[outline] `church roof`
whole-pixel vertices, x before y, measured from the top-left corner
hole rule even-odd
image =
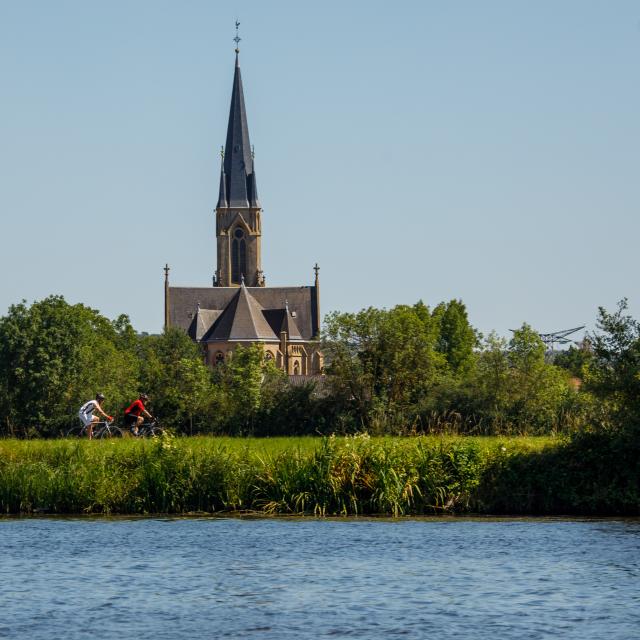
[[[215,310],[203,309],[198,306],[196,310],[188,330],[189,336],[196,341],[200,341],[222,313],[220,310]]]
[[[203,341],[244,341],[277,340],[276,336],[263,315],[263,309],[243,284],[219,317],[218,321],[213,324],[209,332],[203,337]]]
[[[288,301],[287,301],[284,315],[280,331],[286,331],[289,340],[303,340],[294,318],[297,316],[297,312],[290,310],[288,306]]]
[[[312,340],[319,324],[315,302],[315,287],[311,286],[296,287],[168,287],[169,325],[181,328],[200,341],[243,341],[278,340],[281,329],[288,330],[289,340]],[[204,332],[199,326],[208,320],[212,321]],[[289,314],[285,313],[288,302]],[[195,334],[194,325],[199,329]]]
[[[250,143],[242,81],[237,52],[230,109],[225,148],[223,165],[221,169],[221,182],[218,206],[239,207],[259,207],[252,151]]]

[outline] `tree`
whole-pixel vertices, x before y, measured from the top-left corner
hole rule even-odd
[[[327,369],[331,388],[346,408],[350,407],[364,424],[369,424],[374,414],[403,414],[426,397],[446,372],[447,366],[445,356],[436,350],[439,328],[425,304],[419,303],[414,306],[399,305],[390,310],[366,309],[356,314],[333,313],[326,318],[323,347],[329,365]]]
[[[545,432],[557,426],[564,401],[573,392],[569,386],[567,373],[545,361],[545,347],[538,333],[525,323],[522,327],[514,332],[509,344],[508,356],[512,367],[511,414],[516,422],[526,429]]]
[[[612,313],[600,306],[596,332],[589,336],[593,351],[593,356],[587,367],[585,381],[587,390],[593,393],[604,405],[608,411],[610,418],[617,427],[640,425],[640,323],[625,313],[628,307],[627,300],[623,299],[618,303],[617,310]]]
[[[438,339],[436,347],[438,351],[444,355],[453,374],[458,377],[463,376],[471,371],[475,365],[475,351],[479,345],[480,335],[469,323],[465,305],[459,300],[452,300],[447,303],[441,303],[434,309],[433,316],[439,326]]]
[[[508,421],[507,414],[510,403],[512,385],[511,384],[511,372],[508,354],[508,342],[493,331],[485,340],[478,358],[476,371],[472,383],[472,390],[473,402],[479,418],[487,417],[492,424]]]
[[[263,347],[259,344],[253,344],[246,346],[238,346],[233,352],[232,356],[216,368],[215,379],[220,391],[223,402],[220,417],[226,431],[238,434],[247,434],[254,433],[256,429],[255,420],[269,410],[277,393],[286,382],[286,374],[276,368],[272,360],[265,359]]]
[[[161,336],[147,336],[141,339],[140,346],[141,370],[141,389],[150,394],[153,411],[169,426],[186,429],[191,433],[195,430],[210,430],[216,418],[216,408],[220,401],[220,395],[212,380],[211,372],[205,364],[199,347],[182,331],[176,328],[168,328]]]
[[[132,331],[128,318],[123,316],[112,322],[94,310],[80,304],[70,306],[61,296],[52,296],[28,306],[25,302],[11,306],[7,315],[0,319],[0,405],[5,425],[5,432],[15,435],[46,435],[65,430],[77,420],[77,411],[80,405],[101,390],[107,397],[105,408],[107,412],[122,403],[130,390],[136,387],[138,371],[137,358],[124,346]]]
[[[593,358],[593,353],[590,340],[586,337],[578,347],[571,345],[567,350],[559,352],[553,360],[553,364],[568,371],[573,377],[583,379]]]

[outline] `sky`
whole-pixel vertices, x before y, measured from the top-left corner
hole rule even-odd
[[[22,299],[31,302],[55,293],[98,309],[112,319],[125,312],[139,331],[160,332],[163,320],[163,266],[169,264],[172,285],[209,286],[216,262],[214,211],[219,181],[219,150],[225,139],[233,76],[235,20],[240,20],[240,63],[263,216],[262,263],[268,286],[313,284],[313,264],[319,262],[323,313],[462,299],[475,328],[505,336],[525,321],[542,333],[583,325],[593,331],[599,305],[611,309],[626,296],[633,316],[640,316],[637,246],[640,235],[640,3],[633,1],[425,1],[221,2],[0,0],[0,314]]]

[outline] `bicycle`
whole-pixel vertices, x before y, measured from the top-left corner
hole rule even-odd
[[[93,424],[93,432],[92,437],[97,439],[116,438],[121,438],[123,434],[122,430],[112,422],[100,421]],[[71,428],[67,433],[65,437],[83,437],[88,436],[88,425],[82,425]]]
[[[150,422],[143,422],[138,428],[138,432],[134,434],[134,426],[130,427],[130,432],[133,437],[158,437],[163,436],[164,430],[158,423],[157,419],[154,419]]]

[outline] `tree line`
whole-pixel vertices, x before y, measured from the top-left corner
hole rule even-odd
[[[125,314],[112,321],[82,304],[71,305],[58,295],[33,303],[14,304],[0,320],[0,435],[22,437],[54,437],[75,424],[78,407],[100,391],[106,395],[105,410],[118,417],[141,390],[151,395],[151,409],[165,425],[185,434],[288,435],[368,432],[378,434],[449,432],[476,434],[542,434],[577,431],[590,427],[612,428],[635,422],[640,414],[640,326],[627,312],[626,300],[613,313],[599,309],[597,329],[581,347],[572,347],[550,362],[539,335],[526,323],[507,340],[492,333],[484,337],[470,325],[464,303],[456,299],[430,308],[421,302],[384,309],[367,308],[357,313],[332,313],[326,317],[321,346],[326,362],[326,376],[295,386],[264,356],[260,346],[238,347],[232,358],[210,370],[204,363],[200,349],[184,332],[172,328],[159,335],[138,335]]]

